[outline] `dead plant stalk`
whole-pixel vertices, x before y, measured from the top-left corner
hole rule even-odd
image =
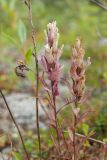
[[[24,142],[23,137],[17,123],[11,111],[7,101],[4,94],[3,93],[1,89],[0,91],[1,95],[4,101],[8,111],[13,122],[19,134],[23,147],[27,160],[30,160],[30,158],[26,149]]]
[[[39,151],[41,154],[41,141],[40,134],[39,119],[39,104],[38,106],[39,102],[38,100],[39,88],[39,77],[38,62],[37,55],[36,46],[35,33],[35,29],[32,18],[32,11],[31,4],[31,0],[28,0],[28,3],[25,4],[27,5],[29,12],[29,19],[32,30],[32,40],[34,51],[33,56],[34,54],[35,64],[35,68],[36,82],[36,121],[37,131],[39,146]]]

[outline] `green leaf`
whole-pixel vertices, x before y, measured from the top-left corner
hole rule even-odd
[[[24,43],[26,40],[26,28],[24,24],[21,20],[19,20],[18,27],[18,35],[21,43]]]
[[[14,154],[15,160],[22,160],[22,158],[20,154],[21,153],[15,152],[14,152]]]
[[[88,135],[89,127],[87,124],[83,123],[82,125],[82,129],[85,135],[87,136]]]
[[[31,59],[32,55],[32,49],[31,48],[29,49],[28,50],[25,55],[25,59],[26,63],[29,63]]]

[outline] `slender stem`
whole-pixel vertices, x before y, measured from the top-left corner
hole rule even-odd
[[[68,149],[70,149],[67,142],[62,128],[61,124],[59,124],[60,129],[61,128],[60,132],[61,131],[64,143],[67,150],[71,159],[72,160],[72,156],[70,150]]]
[[[3,93],[1,89],[0,88],[0,92],[2,97],[4,101],[8,111],[9,111],[10,116],[15,126],[16,127],[20,137],[23,147],[24,151],[26,155],[27,160],[30,160],[29,156],[26,149],[22,135],[17,123],[11,111],[6,99],[4,94]]]
[[[66,103],[61,107],[57,110],[57,114],[61,111],[68,105],[74,102],[75,102],[76,99],[74,99]]]
[[[98,6],[106,11],[107,11],[107,7],[102,4],[101,2],[94,0],[90,0],[90,2],[91,2]]]
[[[74,120],[73,124],[74,122],[73,126],[74,130],[73,131],[73,141],[74,155],[74,160],[77,160],[76,147],[76,124],[77,118],[75,114],[74,115]],[[75,105],[76,109],[78,104],[77,103],[77,99],[75,102]]]
[[[73,142],[74,154],[74,160],[76,160],[76,139],[75,135],[76,131],[75,133],[76,121],[76,116],[74,114],[74,124],[73,128],[74,126],[73,135]]]
[[[106,146],[105,142],[104,142],[100,140],[94,139],[95,138],[86,137],[86,136],[79,133],[76,133],[75,131],[75,136],[77,137],[86,138],[86,140],[97,143],[104,146],[105,144]],[[63,131],[66,132],[68,133],[68,131]],[[107,156],[106,154],[105,152],[105,156]],[[105,160],[106,160],[106,159],[105,158]]]
[[[32,11],[31,4],[31,0],[28,0],[28,4],[27,4],[29,12],[29,19],[32,30],[32,39],[34,50],[35,65],[36,79],[36,121],[37,131],[39,146],[39,151],[41,155],[41,141],[40,134],[39,119],[39,107],[38,103],[39,103],[38,99],[39,89],[39,73],[38,62],[36,49],[35,34],[35,30],[32,18]]]
[[[94,142],[98,143],[102,145],[104,145],[106,144],[102,141],[92,138],[87,138],[88,140]],[[78,133],[75,133],[75,135],[79,137],[86,138],[86,136]]]
[[[58,143],[59,152],[59,156],[61,152],[60,145],[60,141],[58,129],[57,118],[56,104],[56,98],[54,94],[53,86],[53,82],[51,81],[52,95],[54,108],[54,113],[55,119],[56,131]]]

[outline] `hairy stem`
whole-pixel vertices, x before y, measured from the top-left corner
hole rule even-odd
[[[41,154],[41,141],[40,134],[39,119],[39,104],[38,106],[39,102],[38,100],[39,88],[39,73],[38,62],[36,48],[35,34],[35,30],[32,18],[32,11],[31,4],[31,0],[28,0],[28,4],[27,4],[29,12],[29,19],[32,30],[32,39],[34,51],[35,65],[35,70],[36,74],[35,72],[36,76],[36,121],[37,131],[39,146],[39,151]]]
[[[26,149],[22,135],[17,123],[11,111],[6,99],[4,94],[3,93],[1,89],[0,91],[1,95],[4,101],[8,111],[9,111],[10,116],[15,126],[16,127],[20,137],[23,147],[24,151],[26,155],[27,160],[30,160],[29,156]]]
[[[62,106],[57,110],[57,114],[61,111],[68,105],[74,102],[75,102],[76,99],[72,99],[74,100],[69,101]]]
[[[60,129],[63,139],[63,141],[67,150],[68,153],[71,159],[72,160],[72,156],[70,150],[70,149],[66,140],[63,130],[61,126],[61,124],[59,124],[59,127],[62,129]]]
[[[73,124],[74,122],[73,126],[74,130],[73,131],[73,142],[74,156],[74,160],[77,160],[76,149],[76,120],[77,118],[75,114],[74,115],[74,120]],[[75,106],[77,109],[77,99],[75,102]]]
[[[73,142],[74,154],[74,160],[76,160],[76,139],[75,132],[76,134],[75,129],[76,125],[75,127],[76,122],[75,124],[76,120],[76,116],[74,114],[74,124],[73,128],[74,126],[73,137]]]
[[[57,116],[56,103],[56,98],[54,94],[53,87],[53,82],[51,81],[52,95],[54,108],[54,112],[55,122],[56,131],[58,143],[59,152],[59,156],[60,156],[61,150],[60,145],[60,141],[58,129]]]

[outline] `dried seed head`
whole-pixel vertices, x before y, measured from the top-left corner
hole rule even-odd
[[[75,46],[74,46],[72,51],[73,51],[72,55],[71,64],[70,73],[73,81],[72,92],[73,90],[73,94],[76,98],[78,102],[79,101],[83,98],[85,85],[85,71],[87,67],[91,64],[90,59],[89,57],[86,62],[85,60],[84,62],[84,56],[85,52],[81,44],[81,40],[79,39],[77,39]]]

